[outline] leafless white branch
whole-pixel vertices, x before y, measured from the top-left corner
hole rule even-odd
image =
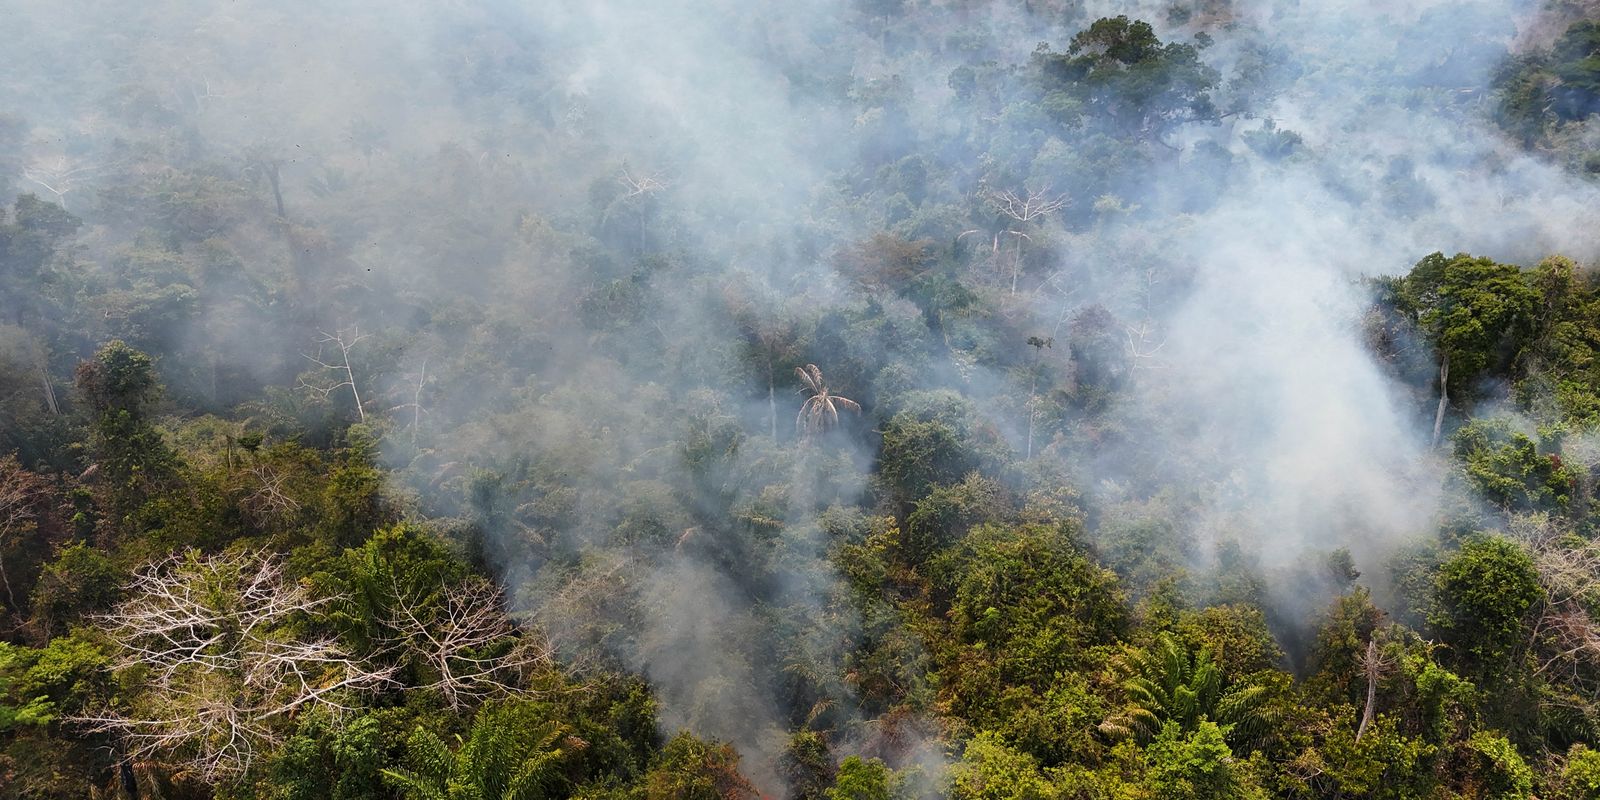
[[[258,462],[247,468],[247,472],[257,481],[256,489],[242,500],[242,506],[248,511],[260,517],[283,519],[291,518],[300,511],[301,504],[284,488],[290,474],[265,463]]]
[[[247,771],[257,754],[281,741],[279,720],[312,705],[342,711],[349,691],[369,690],[392,681],[395,666],[380,667],[347,652],[333,637],[301,634],[295,624],[338,598],[314,597],[305,586],[287,579],[280,558],[264,553],[202,555],[192,552],[173,556],[139,570],[128,587],[128,599],[97,622],[115,646],[113,666],[139,678],[142,688],[132,700],[74,718],[91,730],[121,735],[129,758],[167,757],[180,759],[205,778],[212,781]]]
[[[1129,353],[1133,360],[1133,369],[1164,367],[1155,360],[1159,353],[1164,347],[1167,341],[1164,337],[1159,341],[1152,341],[1155,333],[1150,323],[1146,321],[1138,324],[1125,326]]]
[[[302,377],[296,388],[302,388],[319,397],[325,398],[341,388],[348,387],[352,393],[360,421],[366,422],[364,406],[350,359],[350,351],[368,335],[359,333],[357,325],[330,333],[319,331],[317,355],[302,354],[306,359],[332,375],[329,382],[309,383]],[[324,352],[330,346],[338,352],[336,356],[324,357]]]
[[[635,177],[625,166],[619,173],[617,180],[625,189],[625,197],[632,197],[652,194],[666,189],[668,185],[659,173],[651,173]]]
[[[502,591],[493,583],[478,577],[444,589],[437,602],[428,603],[396,588],[397,602],[389,625],[400,634],[398,644],[428,666],[433,680],[424,687],[438,690],[452,709],[493,696],[520,693],[527,673],[550,660],[550,652],[539,639],[523,632],[505,611]]]
[[[1018,222],[1029,222],[1052,214],[1062,208],[1066,203],[1066,195],[1052,196],[1048,190],[1037,191],[1029,190],[1022,196],[1010,190],[988,193],[988,202],[994,210]]]
[[[1558,677],[1580,686],[1590,682],[1600,664],[1600,625],[1590,611],[1600,604],[1600,542],[1576,537],[1546,514],[1521,516],[1513,520],[1510,532],[1525,545],[1533,560],[1547,599],[1530,632],[1537,674],[1553,679]]]

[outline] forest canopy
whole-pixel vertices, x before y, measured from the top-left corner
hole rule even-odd
[[[1600,167],[1600,8],[1583,1],[965,0],[308,2],[0,2],[0,558],[0,797],[219,800],[1165,800],[1169,798],[1600,798]]]

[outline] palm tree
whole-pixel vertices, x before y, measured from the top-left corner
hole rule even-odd
[[[537,800],[566,796],[570,790],[563,772],[565,760],[572,750],[584,746],[560,724],[540,718],[539,710],[529,705],[509,705],[484,708],[474,721],[465,740],[454,750],[433,732],[419,726],[406,744],[408,769],[384,769],[382,773],[391,787],[407,800]]]
[[[812,395],[803,404],[796,418],[796,427],[809,433],[821,432],[838,424],[840,407],[858,413],[862,410],[860,405],[854,401],[832,393],[825,382],[819,368],[813,364],[795,370],[806,388]]]
[[[1129,702],[1122,710],[1100,724],[1102,733],[1118,738],[1132,736],[1144,741],[1154,737],[1169,721],[1185,731],[1194,730],[1203,719],[1220,725],[1232,745],[1254,745],[1271,727],[1271,711],[1265,707],[1267,688],[1256,684],[1227,686],[1221,668],[1215,663],[1208,649],[1192,654],[1170,634],[1162,633],[1150,646],[1121,660],[1121,665],[1127,676],[1121,684]]]

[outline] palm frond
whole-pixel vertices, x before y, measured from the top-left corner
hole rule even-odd
[[[808,364],[802,368],[796,368],[796,372],[812,395],[804,401],[796,418],[796,427],[807,433],[816,433],[838,424],[840,406],[857,413],[861,411],[860,405],[852,400],[832,394],[827,387],[820,369],[814,364]]]
[[[805,368],[800,367],[796,367],[795,372],[810,391],[818,394],[821,390],[820,383],[812,378]]]

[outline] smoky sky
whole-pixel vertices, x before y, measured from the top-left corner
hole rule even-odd
[[[1084,503],[1104,509],[1145,501],[1166,486],[1182,496],[1172,520],[1201,568],[1218,541],[1244,542],[1269,566],[1344,545],[1367,567],[1432,523],[1442,468],[1428,449],[1429,406],[1415,379],[1377,363],[1362,339],[1366,276],[1401,274],[1430,251],[1467,252],[1527,264],[1558,252],[1586,262],[1595,256],[1594,186],[1510,145],[1490,123],[1492,70],[1545,20],[1527,2],[904,2],[668,0],[657,2],[4,2],[2,112],[24,124],[10,188],[60,200],[91,223],[76,256],[109,282],[135,282],[120,256],[138,236],[115,191],[176,163],[247,192],[240,220],[169,248],[246,281],[297,270],[316,311],[234,304],[223,281],[200,293],[178,346],[214,345],[245,377],[287,387],[319,331],[357,325],[375,333],[372,380],[388,398],[420,380],[431,412],[421,436],[393,434],[383,448],[400,484],[428,509],[464,513],[472,464],[497,465],[507,486],[557,460],[570,492],[518,498],[486,523],[500,539],[498,565],[528,610],[583,606],[599,622],[544,619],[554,634],[598,641],[659,688],[665,724],[735,741],[768,787],[786,723],[770,693],[779,667],[741,642],[782,615],[816,618],[793,635],[836,666],[852,625],[820,531],[822,510],[870,503],[874,407],[825,454],[795,452],[796,381],[749,368],[735,352],[754,318],[774,329],[835,314],[873,317],[832,348],[847,363],[889,353],[916,368],[897,390],[954,390],[1020,455],[1027,446],[1030,385],[1015,371],[1029,335],[1049,336],[1053,382],[1072,383],[1070,318],[1093,305],[1109,310],[1128,373],[1108,441],[1042,433],[1033,454],[1075,478]],[[1103,183],[1074,184],[1075,164],[1109,157],[1089,134],[1039,132],[1027,107],[965,113],[950,76],[957,68],[1021,68],[1041,42],[1059,51],[1093,20],[1119,13],[1150,21],[1165,42],[1206,42],[1199,58],[1219,71],[1216,117],[1180,125]],[[955,249],[987,283],[1007,342],[937,333],[908,300],[841,275],[838,255],[882,229]],[[767,508],[769,486],[786,487],[770,585],[753,589],[704,515]],[[1000,190],[1061,199],[1061,211],[1003,244],[998,230],[970,236],[963,209]],[[726,455],[700,495],[671,487],[685,428]],[[1026,170],[991,173],[950,134],[963,124],[984,140],[1034,153]],[[917,202],[857,190],[873,169],[917,156]],[[597,336],[583,314],[646,294],[625,335]],[[878,374],[823,363],[845,395],[889,396]],[[616,545],[622,525],[671,531],[648,557]],[[552,570],[525,543],[559,538],[583,553]],[[269,166],[277,166],[287,223],[270,222]],[[1285,153],[1261,147],[1273,130],[1298,137]],[[1030,258],[1014,292],[1006,264]]]

